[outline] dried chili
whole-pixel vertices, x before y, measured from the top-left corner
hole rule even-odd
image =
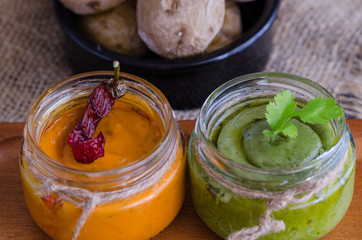
[[[76,161],[83,163],[92,163],[98,158],[104,156],[104,152],[105,138],[101,131],[96,138],[92,138],[98,125],[102,118],[106,116],[111,110],[115,102],[115,100],[125,94],[126,88],[124,84],[119,84],[119,75],[120,67],[118,61],[114,61],[113,65],[115,69],[114,76],[107,84],[103,82],[96,88],[87,101],[86,110],[84,114],[75,127],[70,133],[68,137],[67,143],[73,150],[73,154]]]
[[[74,158],[79,162],[86,163],[91,163],[100,157],[104,156],[104,150],[105,138],[101,131],[96,138],[92,138],[99,123],[101,119],[107,115],[111,110],[114,103],[116,99],[112,95],[109,88],[107,87],[105,83],[101,83],[94,91],[90,96],[87,103],[86,110],[83,117],[82,117],[68,137],[67,143],[72,147],[73,151]]]

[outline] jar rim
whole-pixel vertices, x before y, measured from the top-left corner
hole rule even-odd
[[[40,147],[35,135],[35,131],[30,131],[30,129],[36,126],[35,119],[35,114],[44,99],[61,87],[68,83],[78,81],[87,80],[87,78],[99,76],[99,82],[106,77],[113,77],[113,71],[92,71],[74,75],[67,78],[50,87],[39,96],[32,107],[29,113],[27,122],[25,126],[25,130],[24,134],[28,137],[31,143],[34,147],[33,149],[38,156],[46,162],[46,164],[59,170],[73,174],[82,175],[92,178],[122,174],[132,172],[146,164],[152,163],[154,156],[158,150],[166,148],[170,144],[169,137],[170,133],[175,130],[175,119],[172,112],[172,109],[168,101],[161,91],[152,84],[141,78],[131,74],[122,72],[120,74],[120,78],[128,79],[124,82],[128,86],[137,87],[134,83],[139,84],[143,90],[147,90],[153,93],[159,100],[161,106],[158,106],[164,115],[159,117],[164,120],[164,133],[156,146],[146,155],[137,160],[116,168],[104,170],[98,170],[96,171],[81,169],[64,165],[48,156]],[[128,80],[132,80],[134,82],[127,81]]]
[[[224,174],[223,169],[229,165],[240,170],[250,173],[265,175],[274,175],[279,176],[284,175],[288,175],[305,172],[318,167],[322,161],[331,168],[335,164],[327,156],[331,152],[344,151],[347,147],[345,133],[349,130],[344,115],[337,120],[332,120],[333,127],[338,128],[333,145],[327,151],[305,164],[300,166],[276,169],[265,169],[243,165],[235,162],[221,153],[210,139],[211,128],[215,127],[215,122],[219,115],[223,114],[228,109],[224,105],[232,106],[234,99],[230,100],[232,98],[242,98],[243,84],[248,87],[256,85],[259,90],[275,84],[276,88],[282,89],[289,84],[294,91],[298,88],[302,88],[306,93],[312,89],[321,96],[335,99],[332,94],[328,92],[325,88],[309,79],[291,74],[279,72],[261,72],[244,75],[235,78],[223,84],[213,91],[206,100],[201,108],[199,116],[197,121],[195,130],[206,147],[206,154],[212,154],[213,160],[224,166],[224,168],[217,166],[218,164],[210,163],[220,174]],[[235,176],[225,174],[230,178]],[[245,100],[250,100],[246,96]],[[314,95],[310,92],[309,96]],[[219,110],[224,107],[226,109]],[[229,96],[229,100],[226,96]]]

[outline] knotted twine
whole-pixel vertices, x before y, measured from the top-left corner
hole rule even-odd
[[[164,155],[168,157],[157,171],[147,177],[147,181],[143,181],[132,187],[109,192],[99,192],[91,191],[81,188],[69,186],[57,183],[57,182],[48,176],[41,174],[37,168],[34,165],[32,161],[28,161],[28,167],[31,175],[38,179],[39,184],[34,191],[40,196],[45,196],[51,193],[57,194],[62,201],[67,201],[83,209],[83,211],[77,222],[73,235],[72,240],[76,240],[88,217],[97,205],[105,204],[115,200],[121,200],[143,191],[155,185],[165,174],[168,169],[170,169],[176,158],[179,150],[179,147],[175,147],[168,150]],[[28,151],[24,151],[25,159],[31,159]],[[178,138],[177,138],[175,146],[181,145]]]
[[[340,171],[343,170],[344,165],[348,158],[348,151],[347,149],[342,158],[334,169],[326,174],[323,177],[304,182],[301,184],[286,191],[278,192],[266,192],[255,190],[251,190],[229,181],[217,173],[207,164],[202,159],[198,152],[196,158],[198,162],[202,167],[206,173],[227,189],[238,195],[239,195],[251,198],[263,199],[267,200],[267,208],[264,215],[259,219],[259,225],[247,228],[243,228],[230,234],[227,238],[227,240],[255,240],[261,236],[274,232],[284,231],[286,227],[284,222],[281,220],[274,220],[271,215],[273,211],[282,210],[289,204],[299,204],[307,201],[315,194],[325,187],[338,176]],[[295,197],[300,194],[305,194],[301,197]]]

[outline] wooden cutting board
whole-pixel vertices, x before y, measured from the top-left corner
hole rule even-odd
[[[34,222],[28,212],[25,203],[22,191],[18,161],[23,133],[24,123],[0,123],[0,240],[37,240],[50,239]],[[339,240],[344,239],[353,240],[362,239],[362,120],[348,120],[356,144],[357,154],[357,167],[355,185],[355,191],[351,205],[346,215],[338,226],[323,239]],[[168,239],[177,240],[199,240],[204,239],[211,240],[221,239],[208,229],[198,217],[192,205],[189,194],[187,195],[185,202],[180,212],[172,224],[156,237],[155,240],[164,240]],[[180,124],[188,140],[196,121],[179,121]]]

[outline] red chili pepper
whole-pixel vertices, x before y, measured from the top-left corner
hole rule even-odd
[[[47,206],[50,208],[54,209],[55,208],[61,203],[61,201],[58,196],[52,195],[46,195],[41,197],[42,200],[45,204]]]
[[[69,134],[67,142],[73,150],[73,154],[75,159],[79,162],[84,163],[91,163],[100,157],[104,156],[104,152],[105,138],[101,131],[96,138],[92,138],[99,123],[101,119],[107,115],[111,110],[116,98],[113,97],[111,92],[109,88],[102,82],[94,91],[90,96],[87,103],[86,110],[84,115],[77,124],[70,134]]]

